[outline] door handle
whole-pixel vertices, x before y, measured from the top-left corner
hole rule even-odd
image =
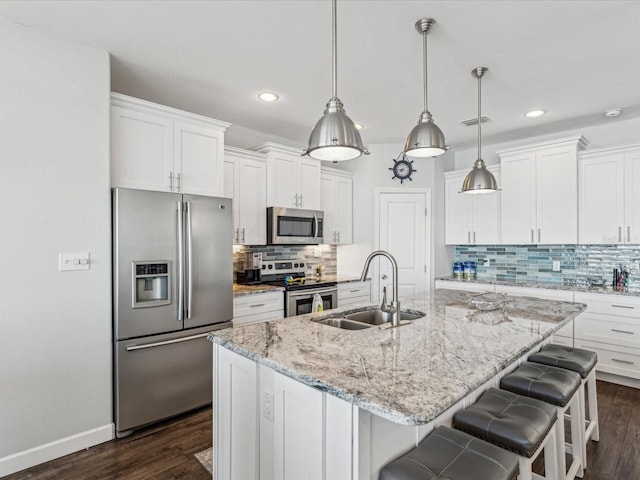
[[[205,337],[209,335],[208,331],[207,333],[204,333],[190,336],[161,342],[156,342],[147,344],[135,345],[126,347],[126,351],[132,351],[162,346],[183,342]]]
[[[313,239],[316,240],[318,235],[319,224],[318,223],[318,219],[316,214],[313,215],[314,221],[314,232]]]
[[[177,229],[178,257],[178,263],[177,267],[178,273],[178,291],[177,314],[177,321],[183,321],[184,299],[184,240],[183,233],[184,235],[183,212],[183,202],[179,199],[177,202]]]
[[[191,202],[186,202],[187,223],[186,227],[187,251],[187,279],[188,283],[187,288],[187,306],[186,319],[191,319],[193,288],[193,269],[192,246],[192,229],[191,206]]]

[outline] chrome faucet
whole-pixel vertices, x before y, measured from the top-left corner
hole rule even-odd
[[[393,280],[393,298],[390,305],[384,305],[385,301],[383,297],[383,305],[381,309],[391,312],[391,323],[394,328],[400,325],[400,307],[398,299],[398,266],[394,257],[388,252],[382,250],[378,250],[371,253],[366,259],[360,280],[365,282],[371,262],[376,256],[383,256],[389,259],[392,266]],[[386,298],[386,287],[384,291]]]

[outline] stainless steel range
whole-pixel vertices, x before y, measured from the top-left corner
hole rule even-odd
[[[321,296],[323,303],[323,310],[328,310],[337,307],[337,282],[324,280],[320,277],[305,277],[305,262],[297,259],[288,259],[290,260],[262,261],[262,283],[285,287],[285,303],[284,308],[286,317],[311,313],[313,300],[316,293]]]

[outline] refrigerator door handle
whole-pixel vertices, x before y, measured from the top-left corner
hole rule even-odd
[[[132,351],[162,346],[188,341],[208,336],[210,332],[204,333],[175,339],[159,342],[155,342],[146,344],[136,345],[126,347],[126,351]]]
[[[177,321],[183,321],[184,301],[184,250],[183,233],[184,229],[183,224],[183,202],[179,199],[177,202],[177,238],[178,252],[177,256],[178,260],[177,270],[178,276],[178,292],[177,297],[178,301],[177,310]]]
[[[186,319],[191,319],[192,309],[193,283],[192,238],[192,225],[191,206],[191,202],[186,202],[186,212],[187,216],[186,227],[186,263],[187,279],[186,304]]]

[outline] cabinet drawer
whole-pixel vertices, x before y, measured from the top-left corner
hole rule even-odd
[[[343,307],[358,304],[368,304],[372,302],[369,296],[360,296],[362,297],[338,298],[338,307]]]
[[[554,334],[552,338],[552,339],[551,343],[564,346],[573,347],[574,342],[572,338],[564,336],[560,336],[556,334]]]
[[[234,318],[249,315],[253,315],[278,310],[284,310],[284,298],[282,292],[271,292],[269,293],[265,293],[239,296],[234,298]]]
[[[464,290],[468,291],[481,292],[494,292],[494,285],[490,284],[485,284],[481,283],[460,281],[455,281],[437,280],[435,283],[435,288],[438,289]]]
[[[370,298],[370,282],[347,282],[349,283],[339,284],[338,287],[338,296],[339,304],[344,303],[340,301],[352,298],[363,297]]]
[[[640,320],[621,317],[617,317],[600,315],[584,312],[575,319],[575,327],[574,331],[576,339],[598,342],[635,348],[640,348]]]
[[[233,318],[233,323],[234,327],[269,321],[276,320],[284,318],[284,310],[281,306],[280,310],[274,310],[269,312],[259,313],[236,317]]]
[[[640,300],[632,297],[628,297],[620,295],[613,295],[586,293],[580,293],[576,292],[574,296],[576,302],[587,304],[586,312],[591,313],[597,313],[609,315],[613,315],[619,317],[633,317],[640,318]]]
[[[547,289],[548,288],[533,288],[509,286],[496,285],[495,288],[496,293],[504,293],[517,296],[533,297],[552,300],[573,302],[574,295],[572,291]]]
[[[597,371],[619,375],[632,378],[640,379],[640,350],[621,347],[614,347],[613,346],[595,342],[591,342],[575,339],[575,347],[593,351],[597,354],[598,360],[596,367]]]

